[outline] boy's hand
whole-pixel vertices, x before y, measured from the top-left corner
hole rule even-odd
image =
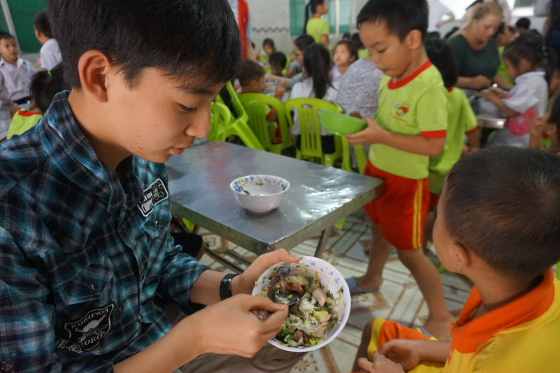
[[[37,63],[32,66],[34,67],[41,67],[41,58],[37,58],[36,61],[37,59]]]
[[[291,78],[296,75],[296,71],[295,68],[291,67],[289,67],[287,71],[287,77],[290,78]]]
[[[382,139],[386,132],[371,118],[367,117],[366,119],[367,123],[367,127],[362,131],[354,134],[350,134],[346,135],[347,140],[354,145],[367,145],[371,144],[382,143]]]
[[[191,319],[192,325],[195,325],[195,335],[184,337],[195,338],[200,349],[199,353],[232,354],[248,358],[252,357],[263,347],[265,343],[279,332],[284,321],[288,314],[288,306],[276,304],[266,297],[258,296],[238,295],[208,307],[183,320]],[[256,317],[252,311],[265,310],[273,312],[265,321]]]
[[[363,119],[363,118],[359,112],[355,111],[351,113],[348,115],[359,119]]]
[[[530,134],[533,136],[542,136],[542,135],[544,131],[544,116],[537,116],[529,122],[530,126]]]
[[[300,261],[300,258],[290,254],[284,248],[270,253],[259,256],[241,275],[235,277],[232,281],[232,295],[243,294],[251,294],[255,285],[255,283],[264,272],[271,266],[281,262],[290,263],[296,263]]]
[[[275,93],[274,92],[275,97],[279,100],[281,100],[283,96],[286,91],[282,84],[278,83],[276,86]]]
[[[361,358],[358,362],[359,367],[363,370],[360,372],[377,373],[404,373],[402,366],[394,362],[380,354],[376,351],[373,355],[373,362],[371,362],[365,358]]]
[[[480,75],[473,78],[471,78],[472,88],[475,89],[479,89],[489,87],[492,81],[484,76]]]
[[[414,346],[414,341],[403,339],[395,339],[383,344],[379,352],[380,354],[394,362],[400,364],[402,368],[406,371],[410,370],[417,366],[421,360],[417,350]]]

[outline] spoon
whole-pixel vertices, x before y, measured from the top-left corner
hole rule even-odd
[[[251,195],[249,192],[245,190],[241,187],[240,187],[243,192],[248,195]]]
[[[283,299],[287,299],[288,301],[287,305],[290,306],[296,304],[303,296],[303,294],[300,294],[295,291],[287,289],[283,292],[274,287],[268,291],[268,298],[275,298],[275,303],[282,304],[287,304],[279,300]],[[271,314],[271,312],[266,310],[261,310],[256,312],[256,316],[260,319],[264,320],[268,318]]]

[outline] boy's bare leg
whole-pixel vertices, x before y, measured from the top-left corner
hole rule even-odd
[[[358,372],[362,369],[358,365],[358,360],[361,358],[367,357],[367,352],[368,348],[371,338],[371,333],[373,324],[376,319],[371,319],[367,324],[364,329],[362,336],[361,343],[358,349],[355,360],[353,365],[352,372]]]
[[[359,287],[363,289],[367,289],[379,287],[383,283],[382,273],[388,258],[392,250],[392,246],[386,241],[381,232],[381,226],[378,224],[372,224],[371,232],[372,230],[373,239],[369,255],[369,260],[366,274],[356,278],[356,282]]]
[[[422,249],[418,248],[413,250],[398,250],[399,260],[410,270],[420,289],[427,303],[429,310],[429,316],[424,326],[431,334],[439,340],[445,341],[449,338],[450,332],[450,324],[456,320],[448,310],[445,304],[443,285],[440,275],[435,267],[424,254]]]
[[[435,222],[436,215],[435,214],[435,210],[429,210],[426,216],[424,228],[424,254],[425,252],[426,254],[429,249],[429,245],[433,242],[433,230]]]

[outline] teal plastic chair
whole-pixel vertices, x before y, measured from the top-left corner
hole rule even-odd
[[[248,124],[251,129],[264,148],[266,150],[276,154],[281,154],[282,150],[293,146],[288,127],[286,113],[283,105],[277,98],[262,94],[245,94],[237,96],[249,117]],[[278,118],[277,122],[280,129],[282,143],[276,144],[272,144],[269,136],[268,127],[268,122],[266,116],[266,106],[276,110]]]
[[[318,110],[322,109],[335,111],[339,110],[337,106],[321,99],[313,98],[297,98],[286,101],[284,105],[291,128],[293,124],[292,118],[289,114],[292,109],[297,110],[300,123],[301,138],[300,149],[297,149],[296,158],[317,161],[323,165],[332,167],[335,160],[342,157],[342,147],[340,139],[335,136],[335,152],[332,154],[323,154],[321,142],[321,129]]]

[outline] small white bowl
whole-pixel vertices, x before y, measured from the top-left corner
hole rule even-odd
[[[279,263],[266,270],[257,281],[251,295],[255,295],[267,288],[269,283],[279,274],[286,276],[290,274],[296,274],[303,273],[302,265],[305,265],[306,276],[313,276],[317,273],[322,285],[326,287],[331,293],[335,295],[340,291],[342,294],[342,303],[333,309],[338,312],[339,322],[332,329],[325,333],[325,340],[314,346],[308,347],[293,347],[285,346],[276,339],[269,340],[269,343],[283,350],[294,352],[305,352],[315,350],[325,346],[335,339],[345,326],[349,317],[351,306],[351,299],[348,286],[344,278],[336,268],[326,261],[314,257],[304,256],[300,256],[300,262],[295,264]]]
[[[230,185],[231,190],[233,191],[236,199],[241,206],[253,212],[267,212],[279,206],[283,198],[285,193],[290,188],[290,183],[284,179],[279,177],[268,175],[250,175],[235,179]],[[249,191],[250,196],[243,192],[243,190]]]

